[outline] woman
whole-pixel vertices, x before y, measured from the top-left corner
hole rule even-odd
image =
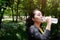
[[[51,17],[48,17],[46,20],[47,23],[46,28],[43,33],[41,26],[43,22],[42,17],[42,15],[41,11],[40,11],[36,9],[34,10],[33,11],[30,15],[26,21],[27,31],[28,36],[28,40],[48,40],[51,28]]]

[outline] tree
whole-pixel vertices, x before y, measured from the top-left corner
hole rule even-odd
[[[18,10],[19,6],[18,8],[20,0],[17,0],[17,7],[16,18],[16,22],[18,22],[18,20],[19,18],[18,19],[19,15]]]
[[[1,29],[2,17],[3,19],[4,12],[7,6],[7,0],[0,0],[0,29]]]
[[[8,3],[8,7],[10,7],[12,12],[12,20],[14,23],[14,14],[13,10],[14,10],[13,6],[14,4],[14,0],[8,0],[7,3]]]

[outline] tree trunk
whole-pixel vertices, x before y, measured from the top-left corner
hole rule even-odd
[[[14,23],[14,17],[13,6],[11,7],[12,13],[12,20]]]
[[[14,23],[14,15],[13,8],[14,0],[12,0],[12,4],[11,8],[12,12],[12,20]]]
[[[19,16],[18,9],[18,4],[19,6],[18,1],[20,0],[17,0],[17,7],[16,18],[16,22],[18,22],[18,14]]]
[[[3,8],[3,11],[1,12],[1,7],[0,9],[0,15],[1,13],[0,17],[0,29],[1,29],[2,17],[3,19],[4,12],[6,8]]]
[[[30,9],[29,13],[30,13],[33,11],[33,0],[29,0],[30,7],[29,11]],[[30,15],[30,14],[29,14],[29,15]]]
[[[42,6],[41,10],[44,11],[44,8],[45,10],[47,0],[42,0]]]

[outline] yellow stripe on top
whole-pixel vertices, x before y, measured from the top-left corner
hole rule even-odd
[[[44,34],[43,30],[40,28],[39,29],[42,34]]]

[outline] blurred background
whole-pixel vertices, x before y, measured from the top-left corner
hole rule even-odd
[[[42,11],[42,13],[46,16],[51,16],[55,18],[58,18],[58,23],[56,24],[52,24],[52,29],[50,35],[50,40],[60,40],[60,0],[0,0],[0,40],[27,40],[26,27],[25,25],[26,21],[26,17],[27,18],[29,14],[32,10],[37,8]],[[44,26],[47,24],[45,23],[42,25]]]

